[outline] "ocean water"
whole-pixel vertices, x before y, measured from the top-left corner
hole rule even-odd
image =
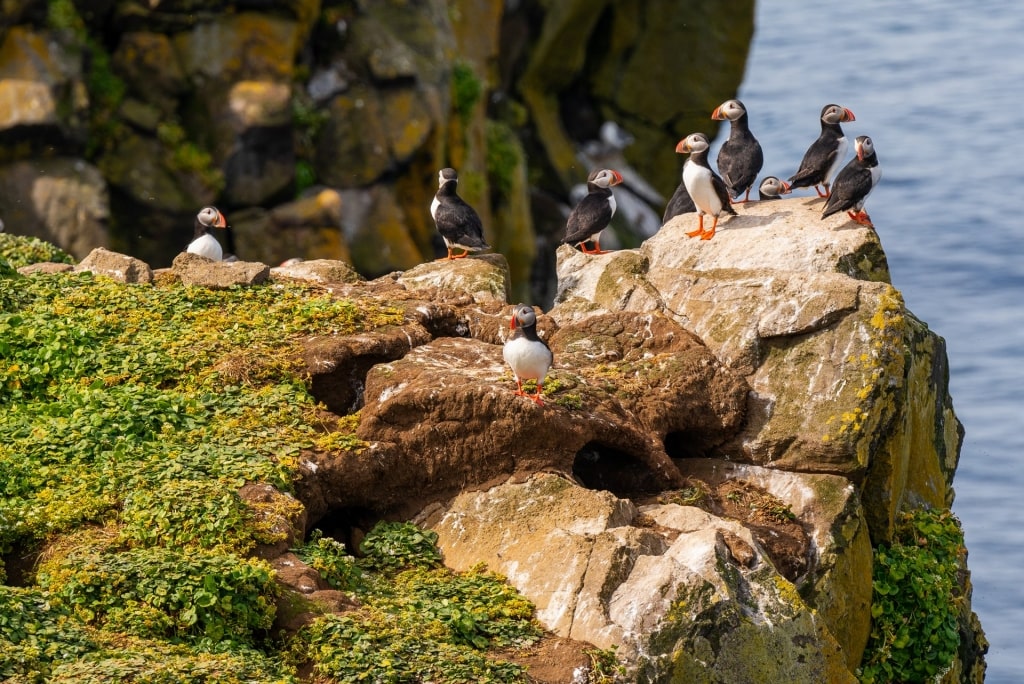
[[[973,605],[990,642],[986,683],[999,684],[1024,683],[1024,583],[1018,579],[1024,567],[1024,302],[1024,222],[1021,201],[1024,183],[1024,4],[1017,0],[970,3],[959,0],[926,0],[799,3],[788,0],[759,0],[755,36],[739,97],[747,106],[753,131],[766,151],[763,175],[790,176],[819,130],[818,117],[822,105],[834,102],[852,109],[857,121],[843,125],[848,137],[871,135],[884,175],[866,204],[888,256],[893,283],[903,294],[909,308],[947,342],[954,407],[967,431],[956,476],[954,510],[964,526],[974,587]]]

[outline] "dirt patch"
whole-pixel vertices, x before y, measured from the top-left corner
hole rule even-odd
[[[527,667],[530,684],[567,684],[579,681],[583,682],[588,681],[584,673],[591,668],[591,658],[586,651],[595,648],[590,644],[550,635],[546,635],[530,649],[505,652],[498,654],[498,658]]]

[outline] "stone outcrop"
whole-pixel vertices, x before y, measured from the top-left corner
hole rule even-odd
[[[184,252],[176,256],[170,272],[184,284],[219,289],[223,289],[235,286],[246,286],[268,282],[270,275],[270,268],[265,264],[257,262],[229,261],[216,262],[199,255]]]
[[[136,258],[110,251],[101,247],[93,250],[77,265],[72,269],[78,272],[86,271],[111,278],[126,283],[152,283],[154,275],[151,268],[144,262]]]

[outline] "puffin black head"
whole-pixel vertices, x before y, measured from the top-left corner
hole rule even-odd
[[[537,318],[533,308],[524,304],[518,304],[513,309],[510,324],[510,330],[515,330],[517,326],[527,328],[535,326],[537,322]]]
[[[856,120],[852,111],[846,108],[836,104],[829,104],[823,107],[820,118],[823,123],[830,124],[837,124],[841,122],[851,122]]]
[[[862,135],[855,138],[855,150],[857,159],[862,161],[874,155],[873,140],[868,136]]]
[[[678,143],[675,149],[676,153],[683,154],[705,151],[710,148],[710,143],[706,135],[698,132],[699,133],[692,133]]]
[[[731,99],[716,107],[711,116],[712,120],[724,120],[735,121],[747,114],[747,110],[741,101],[735,99]]]
[[[623,178],[619,172],[611,169],[602,169],[591,172],[588,178],[588,182],[602,188],[606,188],[623,183]]]
[[[207,206],[200,210],[196,217],[196,225],[197,235],[200,231],[204,232],[209,229],[214,227],[224,229],[227,227],[225,217],[215,206]]]
[[[458,175],[455,169],[451,168],[444,168],[439,171],[438,179],[439,187],[441,187],[450,182],[457,184],[458,180]]]
[[[769,197],[777,197],[791,192],[791,188],[789,184],[774,176],[767,176],[761,183],[759,187],[759,192],[762,196]]]

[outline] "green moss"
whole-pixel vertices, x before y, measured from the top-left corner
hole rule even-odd
[[[225,181],[222,171],[215,166],[212,155],[194,142],[189,140],[187,132],[176,120],[171,119],[157,124],[156,135],[164,150],[163,163],[169,170],[196,175],[205,186],[215,193],[223,189]]]
[[[452,106],[455,112],[464,122],[470,119],[473,109],[479,101],[483,93],[483,84],[481,80],[476,74],[472,65],[459,59],[452,66],[452,81],[451,85],[452,99]]]
[[[525,162],[519,142],[511,128],[504,124],[492,120],[488,120],[485,127],[486,145],[486,165],[488,180],[492,190],[498,200],[507,199],[511,196],[516,184],[516,175],[523,166]]]

